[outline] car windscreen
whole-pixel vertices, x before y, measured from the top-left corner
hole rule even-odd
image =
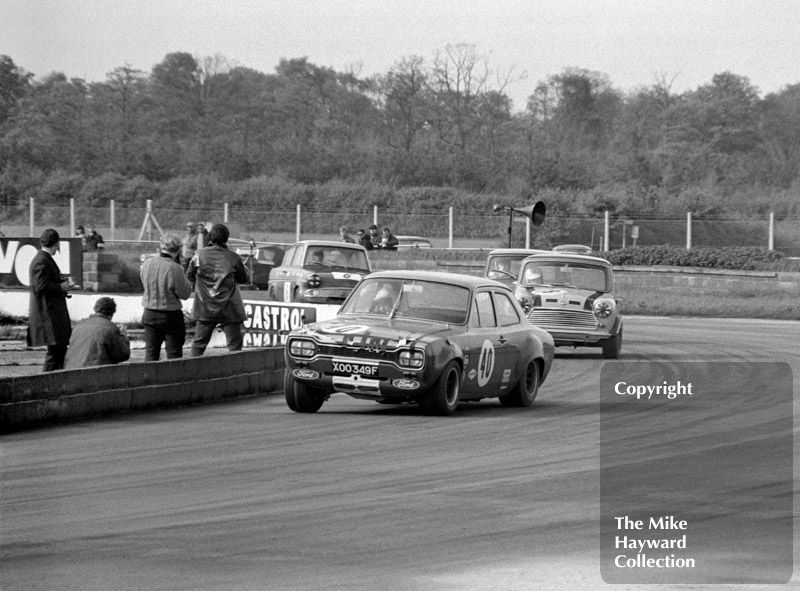
[[[552,286],[568,287],[587,290],[605,292],[610,292],[609,271],[604,267],[582,262],[548,261],[537,260],[526,262],[520,276],[520,283],[523,287]]]
[[[311,245],[307,250],[305,259],[303,265],[310,268],[343,268],[366,272],[370,271],[365,251],[358,249],[353,249],[324,246],[315,246]]]
[[[517,279],[522,261],[526,255],[500,255],[494,256],[488,261],[486,277],[493,279],[500,280]]]
[[[360,283],[339,312],[343,314],[366,314],[390,317],[419,319],[456,324],[465,324],[469,305],[470,290],[464,287],[430,281],[376,278],[372,279],[368,278]]]

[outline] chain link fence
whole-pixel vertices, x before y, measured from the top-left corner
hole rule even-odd
[[[184,209],[154,206],[150,211],[145,207],[89,207],[75,204],[71,207],[42,206],[32,203],[26,208],[0,208],[0,231],[7,236],[38,236],[44,228],[53,227],[66,235],[72,235],[76,226],[94,224],[107,241],[157,241],[161,232],[182,235],[187,221],[224,222],[230,226],[232,237],[261,242],[293,242],[298,238],[339,239],[339,228],[345,226],[353,236],[357,229],[365,229],[373,223],[390,228],[394,234],[421,236],[429,239],[435,248],[496,248],[511,245],[515,247],[548,248],[558,244],[586,244],[597,250],[604,250],[607,223],[609,250],[628,246],[661,245],[703,247],[751,246],[767,248],[772,247],[788,256],[800,257],[800,219],[739,219],[720,217],[693,216],[690,224],[687,215],[627,217],[598,217],[583,215],[548,215],[541,226],[532,227],[527,217],[516,213],[485,211],[462,211],[455,207],[447,211],[402,211],[389,208],[379,210],[369,205],[350,211],[296,209],[290,210],[267,210],[255,208],[230,208],[221,202],[217,207]]]

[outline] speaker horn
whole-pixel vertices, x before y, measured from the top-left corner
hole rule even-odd
[[[521,208],[510,208],[513,211],[529,217],[532,221],[533,226],[539,226],[544,222],[546,215],[546,207],[543,201],[539,201],[533,205]]]

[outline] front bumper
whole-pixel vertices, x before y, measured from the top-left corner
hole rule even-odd
[[[330,393],[341,392],[354,397],[380,401],[395,400],[399,402],[416,400],[423,396],[431,387],[430,379],[425,371],[400,368],[396,364],[377,361],[373,362],[357,358],[335,357],[333,358],[318,358],[307,361],[303,361],[292,358],[287,359],[287,368],[295,379],[310,386]]]

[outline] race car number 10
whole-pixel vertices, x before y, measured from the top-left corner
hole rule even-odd
[[[377,366],[338,362],[334,361],[333,364],[333,371],[339,373],[365,375],[376,375],[378,368]]]

